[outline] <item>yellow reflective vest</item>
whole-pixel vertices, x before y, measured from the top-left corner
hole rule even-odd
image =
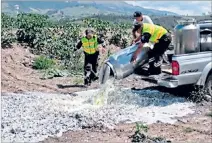
[[[161,26],[156,25],[147,23],[144,23],[143,26],[142,35],[143,33],[147,33],[151,34],[151,36],[149,40],[149,41],[154,43],[158,43],[158,41],[162,36],[168,32],[166,29]]]
[[[96,35],[94,36],[92,37],[94,38],[88,39],[85,37],[84,36],[81,40],[84,52],[86,52],[88,54],[94,54],[97,50],[97,44],[98,46],[97,40],[97,36]]]

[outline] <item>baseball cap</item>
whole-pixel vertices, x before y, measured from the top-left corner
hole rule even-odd
[[[135,17],[139,17],[143,15],[142,14],[140,11],[135,11],[133,16]]]

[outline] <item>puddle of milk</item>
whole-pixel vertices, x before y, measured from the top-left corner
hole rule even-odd
[[[184,98],[173,96],[167,93],[163,93],[156,90],[147,90],[133,91],[129,89],[123,89],[114,85],[112,81],[109,81],[99,89],[97,90],[91,90],[84,92],[78,92],[77,94],[82,96],[86,94],[87,96],[89,93],[89,98],[90,102],[83,102],[86,103],[86,109],[88,109],[88,105],[90,104],[89,108],[99,108],[99,110],[102,110],[98,107],[105,108],[107,108],[111,106],[117,105],[117,108],[119,108],[119,105],[123,106],[127,109],[128,107],[134,109],[132,110],[133,120],[131,116],[130,118],[130,122],[134,122],[141,121],[148,123],[146,124],[151,124],[157,122],[158,120],[162,122],[169,123],[173,124],[172,123],[176,122],[175,116],[176,117],[182,117],[195,112],[190,108],[194,106],[194,104],[187,101]],[[126,118],[128,118],[128,115],[126,115]],[[89,99],[84,99],[84,101]]]

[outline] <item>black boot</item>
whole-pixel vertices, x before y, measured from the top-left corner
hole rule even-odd
[[[95,76],[93,80],[95,81],[99,79],[99,77]]]
[[[84,85],[86,86],[90,86],[91,85],[91,81],[88,77],[84,79]]]

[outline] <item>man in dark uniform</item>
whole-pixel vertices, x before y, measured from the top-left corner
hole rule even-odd
[[[151,48],[148,54],[149,60],[149,67],[148,74],[151,75],[157,75],[161,73],[161,69],[162,61],[163,61],[162,56],[164,53],[168,48],[170,44],[172,39],[170,34],[164,27],[152,24],[144,23],[140,22],[136,22],[134,25],[136,30],[141,34],[141,42],[138,47],[133,56],[132,57],[131,62],[135,61],[142,49],[144,44],[149,42],[153,44],[154,46],[152,50]]]
[[[98,78],[96,74],[97,74],[98,60],[99,52],[98,48],[98,44],[102,44],[102,45],[105,49],[104,40],[101,38],[97,37],[91,29],[87,29],[85,32],[86,36],[82,37],[80,41],[78,43],[75,49],[75,51],[80,48],[83,47],[84,55],[85,53],[84,66],[84,84],[86,85],[90,85],[92,80],[97,80]]]
[[[133,15],[134,19],[135,18],[133,22],[133,26],[136,22],[142,22],[143,20],[143,16],[141,12],[139,11],[135,11]],[[131,44],[133,44],[137,42],[140,37],[141,36],[137,37],[136,34],[137,29],[135,29],[135,26],[132,31],[133,36],[133,40]]]

